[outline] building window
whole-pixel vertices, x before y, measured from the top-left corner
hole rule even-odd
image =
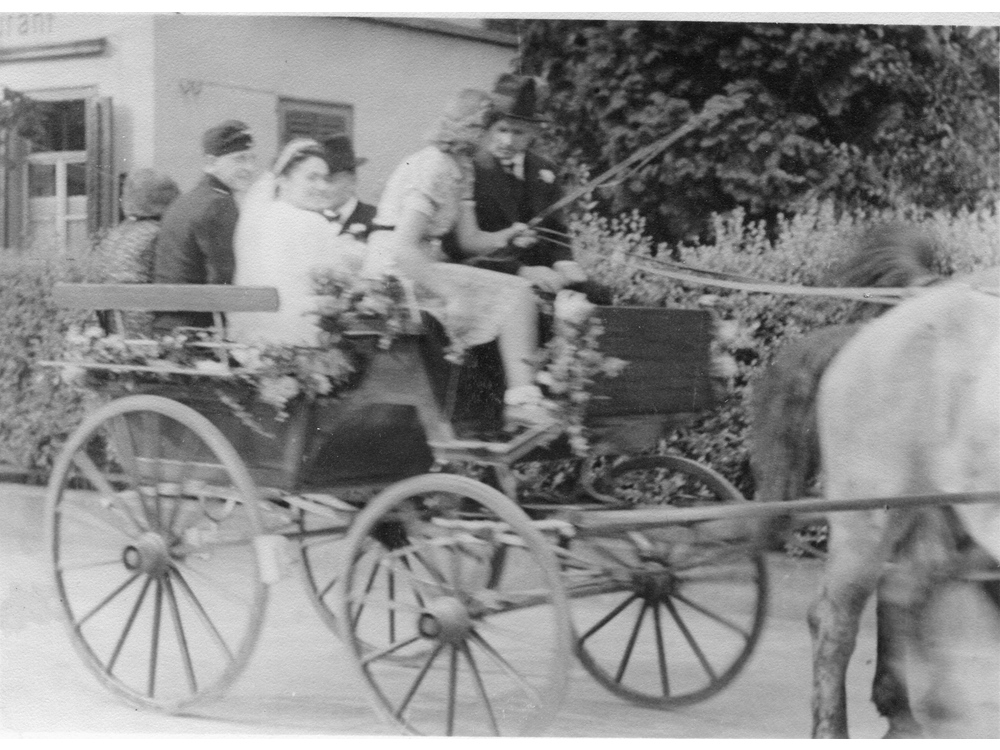
[[[279,104],[279,124],[282,145],[297,137],[312,138],[321,141],[335,135],[353,135],[353,109],[350,105],[336,104],[289,99],[280,99]]]
[[[0,178],[5,196],[0,214],[0,245],[39,254],[60,254],[85,250],[93,237],[114,224],[117,212],[116,177],[112,158],[111,99],[97,97],[71,98],[64,95],[33,99],[36,115],[31,134],[8,133],[5,142],[5,160]]]
[[[26,183],[28,192],[26,222],[28,246],[35,252],[48,254],[82,250],[87,247],[88,225],[86,178],[86,150],[57,150],[28,154],[26,168],[27,176]]]

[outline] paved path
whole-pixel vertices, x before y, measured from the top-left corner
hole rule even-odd
[[[0,484],[0,726],[7,737],[32,733],[142,733],[200,735],[310,734],[369,735],[389,733],[370,708],[364,690],[346,670],[343,648],[319,620],[296,578],[281,581],[274,589],[262,638],[247,671],[226,697],[189,716],[169,716],[137,710],[124,704],[99,685],[74,652],[59,618],[43,548],[43,489]],[[776,556],[771,562],[772,592],[771,611],[762,641],[746,669],[726,691],[700,704],[667,713],[635,707],[604,691],[577,664],[573,667],[571,693],[548,733],[564,737],[801,738],[809,734],[810,648],[804,613],[818,581],[819,566]],[[956,639],[968,669],[966,687],[985,712],[982,736],[1000,736],[1000,648],[1000,631],[995,623],[984,625],[982,603],[967,593],[954,600]],[[863,620],[859,643],[848,680],[852,736],[878,738],[885,729],[868,700],[874,657],[873,615],[869,610]]]

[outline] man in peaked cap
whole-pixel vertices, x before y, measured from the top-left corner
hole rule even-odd
[[[360,240],[367,240],[377,210],[376,206],[358,201],[357,195],[357,180],[356,169],[368,160],[355,157],[353,145],[349,137],[345,135],[335,135],[322,142],[330,174],[329,184],[331,204],[324,214],[331,222],[339,225],[339,234],[349,234]]]
[[[257,174],[257,160],[252,137],[246,124],[236,120],[228,120],[207,130],[203,135],[204,175],[195,187],[175,200],[164,216],[155,247],[154,282],[182,284],[232,284],[234,270],[233,241],[238,214],[234,193],[247,190]],[[153,323],[156,332],[167,332],[177,326],[211,326],[213,322],[211,313],[158,313]]]

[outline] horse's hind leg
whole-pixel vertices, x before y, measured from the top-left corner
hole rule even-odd
[[[909,610],[883,593],[884,586],[880,585],[876,605],[877,639],[877,652],[872,694],[872,700],[879,712],[888,721],[889,726],[884,738],[918,738],[923,736],[922,731],[912,712],[906,680],[905,654],[909,633]]]
[[[877,584],[884,553],[872,514],[851,512],[831,515],[830,553],[820,594],[809,610],[808,618],[813,644],[812,736],[816,738],[846,738],[848,734],[845,676],[848,664],[855,647],[860,615]]]

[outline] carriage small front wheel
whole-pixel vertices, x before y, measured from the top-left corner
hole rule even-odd
[[[568,605],[550,542],[515,503],[494,489],[467,477],[431,474],[406,479],[385,489],[354,521],[346,541],[338,616],[344,630],[351,662],[371,690],[380,714],[406,732],[437,735],[536,735],[551,721],[563,699],[572,658]],[[497,575],[501,555],[503,575]]]
[[[766,568],[752,526],[726,521],[677,524],[577,539],[560,553],[566,585],[571,596],[577,655],[588,672],[610,691],[636,704],[657,708],[671,708],[704,700],[724,688],[741,670],[759,641],[766,615],[768,591]],[[665,507],[701,507],[746,501],[738,491],[714,470],[681,456],[652,455],[627,458],[611,465],[595,478],[595,487],[622,505],[638,508]]]
[[[160,396],[138,395],[117,399],[92,413],[70,437],[54,468],[47,494],[48,545],[54,568],[55,581],[72,642],[85,662],[103,684],[135,705],[175,711],[224,692],[246,666],[261,628],[268,593],[258,566],[263,538],[255,483],[233,447],[211,422],[187,406]]]

